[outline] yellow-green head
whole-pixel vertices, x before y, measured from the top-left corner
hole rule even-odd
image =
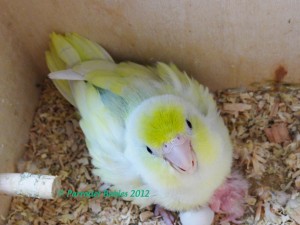
[[[222,146],[223,141],[222,133],[225,133],[219,127],[215,128],[212,125],[220,122],[214,118],[216,114],[214,115],[213,120],[204,115],[191,104],[179,96],[169,95],[163,95],[161,96],[155,96],[142,102],[131,114],[126,124],[126,154],[130,161],[138,167],[146,180],[160,182],[161,186],[167,188],[170,184],[174,187],[181,185],[183,177],[188,177],[193,176],[197,177],[209,172],[205,171],[212,166],[218,161],[224,146]],[[224,140],[228,140],[227,135]]]
[[[198,160],[195,150],[192,144],[193,132],[193,128],[192,121],[197,113],[195,109],[185,103],[181,98],[169,95],[154,97],[141,104],[133,114],[129,124],[133,127],[129,129],[133,137],[135,144],[141,149],[135,154],[140,154],[145,165],[152,167],[160,160],[162,167],[167,168],[171,171],[175,172],[191,174],[197,170]],[[160,164],[155,166],[159,168]]]

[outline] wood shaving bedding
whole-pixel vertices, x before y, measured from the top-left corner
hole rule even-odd
[[[230,89],[216,92],[216,99],[223,118],[230,132],[234,148],[234,159],[233,168],[241,171],[247,179],[250,185],[248,196],[246,198],[246,213],[242,224],[273,225],[293,225],[300,224],[300,197],[299,192],[300,158],[300,111],[299,107],[300,99],[300,87],[296,85],[266,83],[247,89]]]
[[[234,160],[233,169],[241,171],[247,179],[250,185],[249,193],[246,198],[246,211],[242,224],[273,225],[281,224],[292,225],[300,224],[300,196],[298,192],[300,188],[300,87],[296,85],[276,84],[267,83],[263,85],[257,85],[249,89],[229,89],[216,92],[215,95],[220,112],[230,132],[234,148]],[[18,164],[19,173],[24,171],[32,173],[58,175],[62,178],[63,191],[69,190],[76,191],[97,191],[103,185],[99,179],[93,176],[91,162],[78,121],[79,117],[74,108],[65,101],[50,81],[46,80],[41,96],[39,104],[29,136],[29,142],[23,157]],[[65,192],[61,196],[54,200],[45,200],[22,197],[14,197],[12,201],[10,211],[5,223],[9,225],[76,224],[92,225],[96,224],[105,225],[119,224],[124,225],[164,225],[161,219],[153,216],[153,205],[143,209],[119,198],[107,197],[67,197]],[[215,225],[219,224],[224,215],[218,214],[215,218]],[[178,220],[176,224],[181,224]],[[231,223],[222,223],[226,225]]]

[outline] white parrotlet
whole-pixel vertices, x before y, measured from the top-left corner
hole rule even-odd
[[[49,76],[65,98],[76,107],[81,116],[80,125],[85,135],[87,147],[92,158],[92,163],[95,168],[93,172],[104,182],[111,185],[110,189],[129,193],[126,199],[143,207],[153,204],[170,211],[179,211],[186,222],[185,213],[194,214],[198,212],[205,215],[208,222],[197,224],[210,224],[212,219],[209,204],[216,191],[226,183],[226,177],[230,175],[232,160],[232,147],[227,129],[217,110],[216,104],[212,96],[207,89],[181,71],[173,64],[158,63],[153,66],[145,66],[130,62],[115,63],[111,57],[101,46],[74,33],[62,35],[52,33],[51,37],[50,50],[46,52],[47,65],[51,72]],[[130,197],[131,190],[140,190],[145,197]],[[172,218],[165,215],[165,221],[171,224]]]

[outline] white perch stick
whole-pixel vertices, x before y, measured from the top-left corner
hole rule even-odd
[[[27,173],[4,173],[0,175],[0,193],[6,194],[11,196],[22,195],[29,197],[39,198],[46,199],[52,199],[56,197],[57,190],[60,189],[61,186],[59,178],[57,176],[43,175],[38,175]]]

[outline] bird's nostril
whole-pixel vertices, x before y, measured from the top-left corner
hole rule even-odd
[[[194,166],[194,161],[192,161],[192,166]]]

